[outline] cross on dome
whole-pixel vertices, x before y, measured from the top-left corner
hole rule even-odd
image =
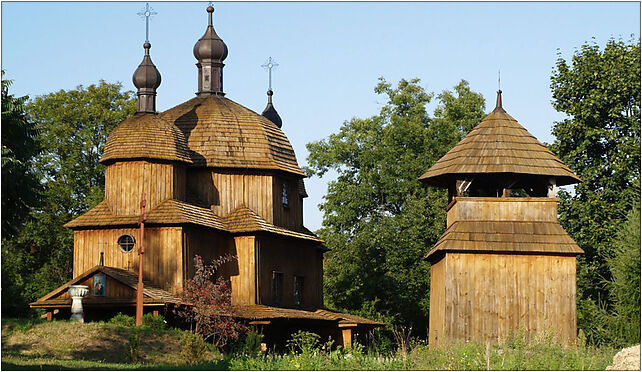
[[[265,68],[268,72],[269,78],[269,82],[268,91],[272,91],[271,85],[272,81],[272,70],[280,65],[270,56],[266,62],[261,67]]]
[[[149,42],[149,19],[153,16],[159,14],[153,10],[149,5],[149,3],[146,3],[146,5],[144,9],[137,13],[137,15],[138,15],[142,18],[144,17],[146,21],[146,42]]]

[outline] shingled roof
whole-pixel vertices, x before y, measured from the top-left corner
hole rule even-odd
[[[306,176],[298,165],[294,151],[286,136],[273,122],[249,109],[220,95],[199,96],[164,112],[161,116],[176,125],[184,133],[195,166],[253,169],[267,169],[283,171],[302,176]]]
[[[217,216],[212,210],[172,199],[167,199],[152,209],[147,213],[146,224],[173,225],[194,224],[232,233],[259,232],[265,232],[320,242],[324,242],[308,229],[302,228],[299,232],[274,225],[266,221],[249,208],[242,206],[234,210],[224,217]],[[103,227],[137,225],[139,215],[118,216],[113,213],[107,201],[103,201],[87,212],[63,226],[74,229],[96,227]]]
[[[498,91],[498,107],[481,121],[466,137],[440,159],[426,172],[419,179],[428,184],[439,186],[446,186],[449,180],[461,175],[508,173],[555,177],[558,186],[576,183],[581,181],[566,165],[522,126],[501,107],[501,91]]]
[[[68,282],[48,293],[36,301],[29,305],[35,307],[61,305],[70,304],[72,299],[67,296],[62,297],[58,297],[68,290],[69,286],[81,283],[91,276],[99,272],[103,273],[135,291],[137,289],[138,275],[137,273],[119,268],[97,265],[86,271]],[[167,291],[157,287],[145,280],[143,293],[145,304],[149,304],[182,303],[180,298]],[[82,301],[85,305],[94,303],[123,302],[132,299],[104,298],[86,298]]]
[[[579,254],[584,252],[564,230],[559,222],[529,221],[456,221],[448,228],[424,258],[428,259],[439,251],[491,252],[511,252]]]
[[[184,134],[173,124],[161,118],[156,113],[146,113],[138,112],[118,125],[108,136],[100,162],[104,164],[123,159],[156,159],[192,163]]]

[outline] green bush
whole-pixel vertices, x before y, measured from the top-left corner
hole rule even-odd
[[[294,352],[300,351],[302,353],[310,353],[318,346],[319,342],[320,336],[314,333],[300,330],[291,335],[291,339],[287,341],[287,346]]]
[[[125,346],[127,350],[128,356],[130,363],[135,363],[139,361],[141,356],[140,351],[140,336],[138,332],[133,332],[129,335],[128,342]]]
[[[205,359],[205,355],[208,350],[208,348],[201,335],[190,332],[186,332],[181,340],[181,348],[180,356],[181,360],[186,364],[191,365],[202,363]]]
[[[152,330],[156,332],[161,332],[166,330],[166,323],[164,317],[160,315],[155,316],[149,313],[143,315],[142,323],[144,327],[147,327]]]
[[[134,317],[120,313],[118,313],[118,314],[110,319],[107,323],[108,324],[120,327],[127,328],[134,327],[136,322]]]
[[[243,354],[251,354],[249,355],[260,353],[261,349],[261,344],[263,336],[256,328],[252,328],[245,338],[241,346],[240,351]]]

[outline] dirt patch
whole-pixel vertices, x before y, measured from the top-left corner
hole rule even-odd
[[[641,356],[640,349],[640,345],[636,345],[622,350],[615,355],[613,359],[613,364],[605,369],[608,370],[634,370],[639,371],[641,367],[641,363],[640,360]]]

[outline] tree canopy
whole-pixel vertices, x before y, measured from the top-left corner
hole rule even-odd
[[[559,208],[560,220],[566,230],[586,253],[578,257],[578,327],[582,329],[597,342],[610,341],[609,332],[601,331],[595,315],[601,308],[610,311],[611,307],[608,284],[612,278],[607,262],[617,254],[616,239],[620,226],[626,219],[628,213],[640,198],[639,191],[633,187],[640,178],[640,41],[625,42],[610,40],[602,50],[597,44],[585,44],[575,52],[570,63],[559,55],[551,79],[554,108],[569,117],[553,126],[553,134],[556,138],[551,148],[584,181],[575,186],[574,193],[561,191],[559,195],[561,199]]]
[[[4,80],[5,71],[3,69],[2,74],[2,184],[2,236],[6,239],[13,237],[21,228],[29,214],[30,208],[36,206],[39,200],[40,186],[33,167],[33,159],[40,151],[40,145],[36,137],[37,132],[34,123],[27,118],[26,103],[28,96],[16,97],[8,92],[13,80]]]
[[[447,196],[444,190],[422,187],[417,178],[467,134],[484,116],[484,100],[481,94],[473,92],[464,79],[451,90],[437,95],[438,105],[432,118],[426,108],[434,96],[419,85],[419,79],[401,80],[395,88],[381,77],[374,91],[388,99],[379,114],[365,119],[355,118],[344,123],[338,132],[320,141],[309,143],[308,174],[322,177],[331,169],[338,173],[337,179],[328,183],[328,192],[319,208],[324,212],[323,228],[318,232],[332,250],[326,255],[324,270],[325,301],[332,307],[360,312],[365,315],[385,318],[388,322],[411,324],[420,332],[425,331],[427,321],[429,289],[429,265],[422,259],[428,248],[434,244],[445,228],[445,211]]]
[[[31,166],[42,188],[40,204],[36,207],[22,208],[22,212],[30,214],[31,218],[11,240],[3,240],[2,253],[3,282],[7,278],[3,290],[11,287],[16,293],[14,297],[3,296],[2,314],[14,311],[25,312],[24,304],[34,300],[63,283],[71,279],[72,268],[73,236],[71,231],[63,227],[65,223],[81,214],[104,198],[104,168],[98,161],[108,134],[116,125],[134,113],[136,109],[136,102],[132,91],[123,92],[121,83],[113,84],[101,81],[98,85],[82,86],[67,91],[63,90],[37,98],[26,104],[28,122],[33,123],[35,134],[34,140],[41,145],[41,151],[32,159]],[[3,142],[4,138],[4,102],[3,98]]]

